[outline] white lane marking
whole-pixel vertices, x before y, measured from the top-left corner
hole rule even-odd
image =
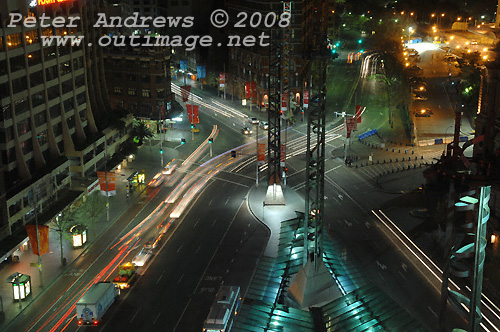
[[[158,319],[161,313],[162,312],[158,313],[158,314],[153,322],[153,324],[156,324],[156,322]]]
[[[138,311],[136,311],[136,312],[131,319],[130,322],[132,322],[138,313]]]
[[[185,274],[182,274],[178,281],[178,285],[180,283],[184,275]]]
[[[227,198],[227,199],[224,205],[228,205],[227,204],[230,198]]]
[[[158,284],[163,276],[163,274],[161,274],[159,278],[157,280],[156,284]]]
[[[177,249],[176,253],[180,253],[179,252],[181,249],[183,245],[182,245]]]
[[[215,224],[217,220],[218,219],[214,219],[214,220],[211,226],[213,227]]]
[[[213,201],[213,199],[210,200],[208,205],[211,206]]]
[[[430,306],[428,306],[428,308],[431,312],[436,318],[438,317],[436,313],[432,310]]]
[[[197,225],[200,219],[198,219],[195,223],[193,227],[195,228]]]

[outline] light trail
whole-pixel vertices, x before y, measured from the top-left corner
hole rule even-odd
[[[379,210],[378,211],[398,232],[403,235],[408,242],[411,243],[414,248],[437,270],[440,275],[439,276],[432,270],[430,266],[425,263],[403,240],[402,238],[398,236],[394,230],[386,223],[384,221],[375,211],[371,210],[371,211],[400,241],[404,245],[436,278],[441,285],[442,281],[442,277],[443,271],[412,241],[409,238],[383,211]],[[480,303],[489,311],[486,312],[496,317],[500,320],[499,314],[492,309],[482,298]],[[483,313],[483,318],[495,331],[500,332],[500,329]],[[488,301],[499,313],[500,311],[496,305],[482,292],[482,297]],[[450,277],[448,280],[456,289],[460,291],[461,289]],[[485,323],[480,323],[481,327],[487,331],[491,331],[483,324]],[[464,307],[468,312],[469,310],[465,305]],[[452,288],[447,288],[450,290]]]

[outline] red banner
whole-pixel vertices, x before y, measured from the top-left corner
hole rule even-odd
[[[345,118],[345,122],[347,131],[347,138],[350,138],[351,134],[352,131],[357,129],[357,123],[356,119],[351,117],[352,118]]]
[[[266,144],[264,143],[258,143],[258,158],[257,156],[258,165],[263,165],[265,162],[265,150]]]
[[[288,99],[288,93],[282,93],[281,98],[281,112],[283,113],[287,111]]]
[[[355,117],[357,121],[357,123],[361,123],[361,115],[363,108],[361,105],[356,105],[356,110]]]
[[[38,252],[37,229],[37,225],[25,225],[29,238],[34,255],[42,255],[49,251],[49,227],[42,225],[38,225],[38,237],[39,241],[40,253]]]
[[[115,173],[113,172],[107,172],[99,171],[98,170],[97,175],[99,179],[101,194],[106,196],[106,176],[107,178],[107,188],[108,196],[112,196],[116,195],[116,180]]]
[[[252,97],[256,97],[257,88],[256,85],[256,81],[251,81],[251,95]]]
[[[285,144],[281,144],[280,149],[280,166],[285,166],[286,152],[286,146]]]
[[[192,106],[193,112],[192,110],[193,114],[192,117],[193,123],[197,124],[198,122],[199,124],[199,113],[198,111],[199,107],[198,105],[194,105]]]
[[[226,74],[224,73],[220,73],[220,88],[224,88],[225,86],[226,78]]]
[[[303,95],[303,105],[304,109],[307,109],[308,108],[309,96],[309,90],[304,90]]]
[[[250,99],[252,97],[251,88],[251,82],[247,81],[245,84],[245,99]]]
[[[183,102],[187,102],[189,98],[190,88],[192,87],[189,85],[185,85],[187,86],[181,86],[181,93]]]
[[[189,104],[186,104],[187,111],[188,115],[189,123],[192,123],[193,119],[192,108],[193,105]]]

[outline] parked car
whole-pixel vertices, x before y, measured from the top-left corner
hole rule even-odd
[[[257,118],[253,117],[249,117],[248,120],[249,123],[254,124],[259,124],[259,120]]]
[[[242,134],[247,135],[252,134],[252,130],[251,129],[247,127],[243,127],[241,130]]]
[[[428,108],[424,108],[420,110],[414,112],[414,115],[417,117],[429,117],[433,114],[431,110]]]
[[[413,99],[416,100],[427,100],[427,97],[426,97],[419,93],[414,93],[413,95]]]
[[[261,128],[265,130],[267,130],[269,126],[268,127],[268,122],[264,121],[261,121],[259,125],[260,127]]]

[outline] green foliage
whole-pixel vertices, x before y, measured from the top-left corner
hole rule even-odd
[[[95,223],[101,214],[103,214],[106,208],[106,198],[98,191],[96,191],[87,197],[85,201],[79,208],[75,210],[74,215],[75,220],[77,224],[81,224],[87,226],[92,226],[92,233],[95,233]]]
[[[144,139],[153,137],[153,135],[150,129],[145,121],[138,121],[134,120],[133,129],[132,127],[131,135],[132,137],[136,137],[138,140],[138,145],[142,145],[144,143]]]
[[[71,209],[72,208],[68,208],[64,210],[53,220],[51,228],[57,232],[59,236],[60,250],[60,255],[61,265],[64,265],[63,242],[63,238],[70,239],[71,237],[69,232],[71,227],[76,224],[74,217],[75,210]]]

